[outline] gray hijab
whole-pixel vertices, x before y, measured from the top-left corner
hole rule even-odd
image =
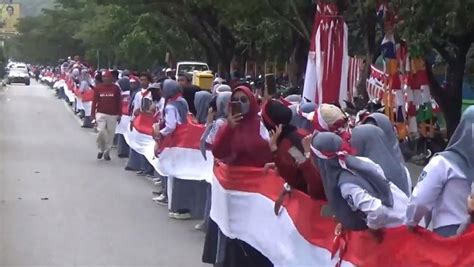
[[[293,103],[300,103],[302,99],[300,95],[295,94],[291,94],[293,95],[290,95],[286,97],[285,98],[286,101]]]
[[[217,110],[216,115],[216,119],[225,118],[228,116],[229,112],[229,104],[231,100],[232,93],[230,92],[222,92],[217,94],[216,102]],[[200,150],[205,160],[207,160],[206,151],[206,141],[213,127],[209,126],[208,126],[205,131],[201,137],[200,142]]]
[[[194,102],[194,104],[196,108],[196,118],[199,124],[205,124],[207,120],[209,105],[212,99],[212,94],[206,91],[198,91],[200,92],[196,92]]]
[[[372,125],[359,125],[352,130],[351,145],[353,147],[357,150],[357,155],[359,156],[368,158],[380,166],[383,170],[386,178],[394,184],[408,196],[410,195],[411,190],[409,187],[407,173],[400,163],[398,158],[393,155],[392,151],[386,144],[386,138],[383,131],[379,127]]]
[[[340,186],[345,183],[350,183],[355,184],[368,191],[368,193],[381,200],[384,205],[388,207],[393,207],[393,198],[388,181],[384,177],[380,175],[375,164],[360,159],[349,155],[346,155],[344,160],[346,164],[347,169],[342,167],[337,157],[326,159],[318,157],[313,155],[313,161],[319,167],[325,192],[330,205],[338,220],[345,227],[352,230],[363,230],[367,228],[366,222],[360,214],[361,212],[353,211],[347,202],[342,196]],[[342,139],[334,133],[328,132],[321,132],[313,137],[312,144],[312,148],[322,152],[336,153],[341,150],[343,143]]]
[[[373,124],[379,127],[385,133],[387,143],[390,148],[392,152],[399,160],[405,166],[405,160],[401,151],[399,143],[393,127],[392,123],[389,118],[385,115],[381,113],[374,113],[369,115],[364,124]]]
[[[179,97],[175,100],[171,102],[167,102],[172,98],[177,96],[182,93],[182,89],[178,82],[175,81],[170,79],[164,80],[162,94],[166,101],[166,105],[173,105],[178,111],[180,118],[180,123],[185,123],[187,120],[187,115],[189,112],[189,108],[187,103],[185,99],[181,97]]]
[[[231,100],[232,93],[230,92],[222,92],[217,95],[216,102],[217,110],[216,115],[216,119],[221,118],[226,118],[229,114],[229,104]]]
[[[167,100],[174,97],[179,94],[183,92],[183,91],[181,87],[178,82],[175,81],[170,79],[168,79],[163,82],[163,89],[162,91],[164,99]]]
[[[307,119],[300,114],[299,115],[298,110],[303,113],[310,113],[315,111],[317,107],[317,105],[313,103],[303,103],[305,104],[291,106],[290,109],[292,109],[293,115],[292,119],[290,123],[292,125],[298,128],[303,129],[310,131],[314,130],[313,129],[312,122]]]
[[[459,167],[464,174],[472,180],[474,177],[474,134],[473,130],[474,124],[474,106],[470,106],[463,114],[461,120],[459,124],[451,138],[446,149],[439,154],[446,158]]]

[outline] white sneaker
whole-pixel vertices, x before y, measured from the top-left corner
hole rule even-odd
[[[186,220],[191,219],[191,214],[189,213],[176,213],[170,212],[169,215],[169,217],[177,220]]]
[[[168,199],[165,197],[166,196],[162,194],[157,197],[151,199],[156,203],[160,205],[167,206],[168,204]]]

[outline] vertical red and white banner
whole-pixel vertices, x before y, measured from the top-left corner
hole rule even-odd
[[[335,4],[323,3],[318,4],[317,14],[313,26],[314,27],[311,39],[311,44],[308,58],[303,95],[307,99],[317,104],[328,103],[338,103],[342,105],[347,98],[347,87],[349,63],[347,37],[347,27],[343,17],[339,15],[339,12]]]

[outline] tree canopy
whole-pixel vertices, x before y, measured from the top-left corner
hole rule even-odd
[[[84,55],[87,60],[95,65],[99,62],[101,66],[124,66],[136,69],[145,69],[165,64],[165,54],[170,52],[170,58],[175,62],[179,60],[203,60],[208,62],[213,70],[228,72],[232,61],[242,62],[249,60],[261,62],[268,61],[289,62],[290,76],[295,80],[303,76],[316,7],[315,0],[243,0],[239,1],[217,0],[134,0],[55,0],[55,8],[46,10],[38,17],[22,19],[19,26],[20,35],[9,42],[8,55],[37,63],[46,63],[75,54]],[[468,51],[474,41],[474,17],[471,13],[474,7],[474,0],[460,0],[452,1],[436,0],[428,2],[419,0],[389,1],[367,0],[325,0],[336,3],[344,16],[349,28],[349,51],[351,55],[364,55],[369,62],[374,62],[380,54],[380,45],[384,31],[383,22],[376,14],[379,3],[388,2],[388,8],[397,14],[395,30],[397,40],[406,40],[410,45],[410,53],[421,57],[430,55],[435,51],[442,62],[447,64],[449,90],[444,89],[432,78],[433,93],[450,122],[448,128],[453,129],[459,119],[462,91],[462,81]],[[451,114],[447,106],[454,101],[456,107]],[[368,75],[368,66],[363,77]],[[361,82],[361,90],[366,89]]]

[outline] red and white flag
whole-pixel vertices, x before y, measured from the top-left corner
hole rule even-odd
[[[186,180],[194,180],[211,182],[212,178],[214,158],[211,152],[207,151],[207,160],[204,159],[199,148],[200,144],[200,139],[205,129],[204,126],[196,124],[189,118],[187,124],[178,125],[174,132],[170,135],[165,137],[160,140],[159,147],[159,154],[156,156],[155,146],[157,142],[152,138],[153,126],[156,120],[152,114],[147,114],[143,113],[136,117],[133,122],[133,130],[127,129],[123,136],[130,147],[138,153],[146,157],[160,175],[165,176],[175,177]]]
[[[213,169],[214,159],[212,154],[209,150],[206,153],[207,160],[204,159],[200,149],[200,140],[205,130],[205,126],[194,123],[192,119],[188,117],[188,122],[185,124],[178,125],[174,132],[160,140],[158,172],[162,175],[165,176],[177,177],[181,179],[194,180],[203,180],[211,182]]]
[[[262,169],[245,167],[233,167],[220,164],[214,168],[214,179],[212,187],[212,200],[211,217],[226,236],[243,240],[261,252],[276,266],[335,266],[342,256],[341,266],[392,267],[428,266],[432,267],[463,266],[474,266],[474,251],[472,247],[474,240],[474,227],[469,228],[461,237],[442,238],[427,230],[419,229],[413,234],[404,227],[385,229],[382,242],[378,243],[372,235],[367,232],[351,232],[335,238],[334,234],[336,223],[333,218],[320,216],[324,202],[312,200],[307,195],[295,190],[284,202],[279,216],[274,215],[274,205],[282,190],[284,182],[276,173],[271,171],[267,173]]]
[[[317,7],[317,12],[313,26],[313,30],[307,64],[303,94],[305,98],[316,104],[329,103],[338,103],[342,105],[347,98],[347,82],[349,63],[347,39],[347,27],[345,23],[344,18],[340,15],[336,5],[327,3],[319,3]]]

